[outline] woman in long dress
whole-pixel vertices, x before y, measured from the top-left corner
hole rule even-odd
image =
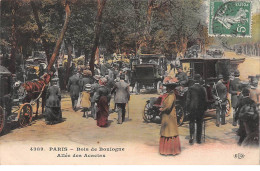
[[[97,114],[97,126],[101,127],[105,127],[107,126],[109,111],[109,107],[108,103],[110,99],[110,94],[109,89],[105,86],[107,82],[107,79],[105,78],[101,78],[99,82],[100,86],[97,90],[97,95],[96,99],[98,111]]]
[[[163,102],[162,108],[160,108],[161,113],[162,117],[161,126],[160,136],[161,134],[160,141],[159,150],[160,154],[165,155],[176,155],[180,153],[181,152],[181,148],[178,130],[177,119],[175,107],[175,103],[176,99],[174,92],[174,87],[175,89],[176,85],[172,83],[168,83],[170,84],[164,84],[164,86],[166,86],[167,95]]]
[[[61,102],[61,96],[60,89],[57,84],[58,83],[58,79],[57,78],[53,78],[51,81],[52,86],[51,86],[47,89],[46,98],[47,99],[46,101],[45,116],[46,124],[54,124],[60,122],[62,119]]]

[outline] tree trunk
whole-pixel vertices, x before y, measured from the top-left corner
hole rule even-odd
[[[10,59],[11,61],[9,63],[9,68],[8,68],[10,72],[14,74],[16,71],[16,61],[17,47],[16,30],[16,18],[15,14],[16,16],[17,5],[16,0],[12,0],[12,11],[11,20],[12,24],[11,31],[11,54]]]
[[[67,45],[68,55],[68,59],[65,67],[66,75],[65,73],[64,85],[67,85],[68,81],[68,80],[70,76],[69,73],[70,75],[70,66],[72,59],[72,48],[73,50],[72,44],[70,39],[69,38]]]
[[[88,56],[89,52],[85,47],[84,51],[85,59],[84,64],[86,67],[88,60]]]
[[[101,28],[102,15],[103,11],[106,1],[107,0],[97,0],[98,4],[98,10],[96,18],[95,29],[95,33],[94,42],[91,52],[90,66],[90,70],[91,70],[93,74],[94,72],[94,66],[96,50],[99,45],[99,40],[100,36]]]
[[[143,33],[143,37],[140,41],[139,43],[138,52],[141,53],[141,48],[145,46],[147,46],[150,32],[151,24],[152,15],[153,7],[155,0],[149,0],[148,3],[147,13],[146,20],[146,25]]]
[[[187,51],[187,48],[188,38],[184,36],[181,38],[180,51],[184,56],[186,49]]]
[[[34,1],[32,0],[30,2],[33,12],[36,23],[38,27],[39,37],[41,37],[42,42],[45,52],[47,59],[48,64],[50,60],[50,58],[49,47],[48,47],[46,39],[43,37],[42,36],[43,32],[42,25],[40,21],[38,13],[38,9]]]
[[[67,3],[66,2],[65,7],[66,16],[63,27],[61,31],[61,33],[57,42],[56,41],[56,45],[50,60],[48,64],[48,71],[50,71],[54,63],[59,52],[60,47],[64,37],[64,35],[66,31],[68,25],[70,14],[71,14],[69,4]]]

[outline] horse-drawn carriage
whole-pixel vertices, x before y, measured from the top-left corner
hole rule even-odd
[[[234,59],[212,58],[208,59],[198,58],[195,59],[182,59],[180,60],[183,67],[188,71],[189,80],[186,86],[182,88],[181,87],[181,91],[175,89],[176,101],[176,110],[178,125],[181,125],[185,119],[187,119],[188,113],[186,109],[186,103],[185,105],[186,97],[186,93],[189,86],[193,84],[193,78],[195,74],[200,74],[202,78],[202,83],[205,88],[207,93],[208,109],[215,109],[214,100],[212,94],[213,85],[218,81],[217,76],[220,74],[222,74],[224,78],[225,84],[229,90],[229,78],[231,73],[235,71],[240,63],[244,62],[245,59]],[[156,116],[159,116],[159,109],[162,104],[162,102],[166,95],[160,95],[159,98],[154,97],[147,101],[144,111],[143,118],[145,121],[149,122],[153,121]],[[228,115],[231,110],[230,100],[228,99],[226,102],[226,115]]]
[[[50,74],[45,74],[39,81],[21,83],[20,81],[16,81],[11,72],[9,72],[5,67],[1,66],[0,67],[0,123],[0,135],[4,131],[7,123],[16,122],[22,127],[29,125],[32,120],[33,114],[33,106],[37,101],[37,108],[36,115],[38,114],[39,98],[44,97],[43,94],[45,89],[45,85],[50,81]]]
[[[0,67],[0,90],[1,88],[0,95],[0,134],[4,131],[7,123],[10,122],[14,121],[18,121],[21,126],[26,126],[31,122],[32,118],[32,108],[31,104],[27,103],[21,103],[23,102],[19,99],[13,99],[15,94],[14,90],[12,86],[13,82],[12,74],[5,67],[1,66]]]

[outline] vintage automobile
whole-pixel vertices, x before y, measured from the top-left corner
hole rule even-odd
[[[140,89],[143,88],[150,89],[148,88],[156,89],[158,94],[160,94],[161,93],[162,83],[167,66],[166,61],[166,59],[164,55],[156,54],[142,54],[134,58],[133,57],[130,61],[130,67],[131,71],[130,78],[130,84],[135,87],[135,91],[138,95],[140,93]]]
[[[0,65],[0,117],[0,136],[5,130],[6,124],[11,122],[14,121],[18,121],[19,125],[22,127],[27,126],[32,120],[32,116],[33,112],[32,109],[32,105],[29,103],[22,103],[22,96],[23,95],[19,94],[18,85],[16,90],[15,85],[13,77],[10,71],[4,67]]]
[[[224,56],[224,51],[221,47],[215,46],[211,46],[207,51],[206,49],[206,54],[210,56],[215,58],[219,58]]]
[[[185,58],[198,58],[198,53],[200,52],[200,48],[199,45],[194,45],[192,46],[186,50],[185,54],[184,55]]]
[[[26,61],[26,63],[36,65],[40,63],[47,63],[47,59],[46,55],[44,51],[33,51],[32,54],[33,55],[29,57]]]
[[[208,103],[208,109],[215,109],[214,100],[212,94],[213,85],[218,81],[217,76],[220,74],[222,74],[224,78],[225,84],[229,90],[229,78],[231,73],[235,71],[240,63],[244,62],[245,58],[239,59],[212,58],[207,59],[199,58],[192,59],[182,59],[180,60],[183,66],[185,66],[188,71],[189,81],[186,86],[189,86],[193,84],[193,78],[195,74],[200,74],[202,77],[202,82],[206,90]],[[152,122],[156,116],[159,116],[159,108],[163,100],[164,95],[162,95],[158,98],[154,97],[147,101],[144,110],[143,119],[147,122]],[[183,87],[182,91],[175,91],[176,97],[176,109],[178,125],[182,124],[184,120],[187,120],[188,113],[185,106],[187,87]],[[230,102],[229,98],[226,102],[226,116],[230,114],[231,108]]]

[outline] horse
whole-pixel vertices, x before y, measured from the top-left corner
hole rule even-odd
[[[36,117],[38,116],[39,100],[41,97],[42,99],[42,114],[44,111],[44,109],[46,94],[47,87],[50,81],[53,74],[46,73],[36,81],[28,81],[22,84],[21,84],[19,92],[24,92],[24,97],[22,101],[24,103],[29,103],[34,100],[38,101],[37,102]]]

